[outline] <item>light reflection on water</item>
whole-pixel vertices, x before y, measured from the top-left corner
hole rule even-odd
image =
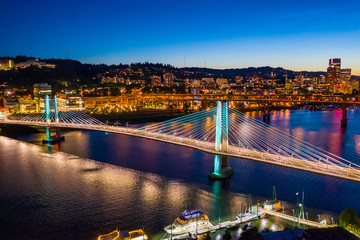
[[[22,236],[23,232],[28,232],[28,239],[40,238],[69,239],[85,239],[92,238],[98,234],[113,230],[116,226],[130,230],[143,227],[151,236],[160,233],[163,227],[171,223],[182,210],[196,208],[205,211],[215,223],[219,217],[230,220],[246,207],[246,194],[250,194],[259,200],[272,198],[272,186],[276,186],[279,199],[287,202],[289,212],[296,201],[295,193],[305,189],[305,205],[311,219],[316,219],[318,213],[332,215],[340,213],[342,209],[350,207],[360,212],[360,208],[357,203],[360,196],[358,183],[328,177],[241,159],[230,158],[230,164],[235,170],[235,176],[228,182],[212,182],[207,179],[207,174],[211,169],[213,158],[211,154],[184,147],[127,136],[88,131],[65,132],[66,142],[52,146],[40,145],[44,134],[29,134],[16,137],[32,143],[30,144],[0,136],[0,235]],[[274,112],[270,124],[313,144],[356,162],[359,162],[360,128],[356,121],[360,114],[360,110],[350,110],[348,126],[344,131],[340,127],[341,112],[311,112],[286,110]],[[260,112],[252,112],[251,116],[260,117]],[[15,225],[19,228],[9,227]]]
[[[191,185],[175,179],[170,180],[155,174],[141,172],[95,161],[60,152],[47,153],[40,147],[4,137],[0,137],[1,172],[0,180],[1,186],[1,234],[3,238],[16,237],[23,237],[23,231],[28,232],[24,239],[44,238],[63,239],[87,239],[117,227],[131,229],[144,226],[150,234],[159,232],[163,227],[172,222],[179,213],[188,208],[199,208],[210,214],[219,211],[213,208],[222,200],[229,201],[221,196],[221,183],[217,183],[213,193],[204,190],[195,184]],[[244,201],[244,197],[236,194],[230,198],[234,206]],[[224,212],[234,216],[238,209],[231,207]],[[21,230],[8,226],[19,223]]]

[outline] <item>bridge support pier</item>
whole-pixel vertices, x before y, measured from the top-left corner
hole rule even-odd
[[[342,116],[341,123],[341,127],[344,128],[347,126],[347,107],[343,107],[342,110]]]
[[[56,134],[55,136],[51,136],[50,121],[51,123],[50,114],[50,104],[49,97],[47,94],[46,99],[45,105],[46,113],[46,120],[47,124],[46,131],[46,139],[44,139],[43,138],[42,143],[54,143],[62,141],[66,140],[65,139],[65,137],[60,135],[60,129],[58,126],[56,129]],[[56,96],[54,96],[54,100],[55,116],[55,122],[58,123],[59,123],[59,116],[58,112],[57,101]]]
[[[228,145],[228,106],[227,102],[224,102],[218,101],[217,105],[216,124],[215,146],[215,150],[220,152],[227,149]],[[214,158],[214,166],[212,172],[209,173],[208,178],[215,180],[221,180],[226,179],[232,176],[234,172],[232,168],[228,166],[228,157],[223,155],[216,154]]]
[[[268,105],[264,105],[263,112],[263,121],[266,122],[270,121],[270,107]]]

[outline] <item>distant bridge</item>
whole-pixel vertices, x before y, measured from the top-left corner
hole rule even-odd
[[[166,121],[147,125],[140,128],[135,128],[107,125],[96,119],[82,112],[57,112],[56,97],[54,110],[50,112],[50,103],[47,97],[46,109],[44,113],[16,116],[9,116],[0,122],[7,124],[40,126],[47,128],[47,139],[51,139],[50,128],[68,128],[92,130],[117,133],[150,139],[198,149],[215,155],[214,168],[209,176],[215,179],[227,178],[232,175],[232,170],[228,165],[227,158],[228,156],[248,159],[325,175],[356,181],[360,181],[360,165],[356,164],[294,137],[291,135],[248,116],[234,109],[228,107],[227,102],[218,102],[217,107]]]

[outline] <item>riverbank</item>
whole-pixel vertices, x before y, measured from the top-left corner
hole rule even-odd
[[[109,121],[107,122],[113,123],[117,121],[119,124],[123,124],[127,123],[131,124],[135,124],[151,122],[159,122],[168,120],[174,118],[183,116],[188,114],[192,112],[172,112],[165,110],[148,110],[146,111],[131,112],[121,113],[99,114],[91,114],[91,116],[103,122]]]
[[[183,112],[185,111],[180,111],[158,110],[146,110],[144,111],[130,112],[120,113],[98,114],[89,114],[93,117],[103,122],[115,123],[116,122],[123,125],[127,123],[132,124],[136,124],[152,122],[159,122],[168,120],[174,118],[180,117],[188,114],[193,113],[193,111]],[[243,108],[238,110],[245,113],[246,112],[261,111],[262,109],[261,107],[257,108],[251,107],[253,108]],[[271,107],[272,112],[273,111],[287,109],[298,109],[301,107]]]

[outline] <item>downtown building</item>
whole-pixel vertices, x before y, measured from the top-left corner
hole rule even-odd
[[[34,100],[37,102],[38,109],[37,110],[38,112],[44,110],[45,108],[45,103],[46,95],[48,95],[51,99],[52,93],[52,86],[46,83],[40,83],[38,84],[34,84],[33,87]]]
[[[357,80],[352,80],[351,77],[351,69],[342,69],[341,66],[341,59],[339,58],[331,58],[333,59],[329,59],[329,67],[327,68],[327,72],[326,83],[329,84],[329,92],[333,93],[352,94],[359,91],[359,81]]]

